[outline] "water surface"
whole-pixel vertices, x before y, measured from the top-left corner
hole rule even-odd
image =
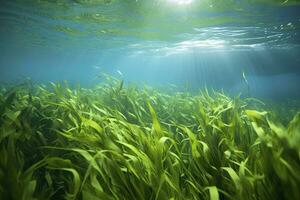
[[[21,1],[3,1],[0,10],[0,20],[1,24],[0,33],[1,53],[0,57],[1,73],[0,77],[2,82],[12,82],[29,77],[36,81],[41,82],[66,80],[85,85],[94,85],[97,81],[96,76],[103,72],[118,76],[120,71],[124,80],[128,82],[140,82],[155,86],[169,84],[174,84],[180,87],[188,85],[193,91],[206,86],[216,89],[224,89],[229,92],[236,93],[243,91],[244,85],[242,73],[246,75],[254,95],[280,98],[285,97],[296,97],[300,95],[298,90],[300,69],[300,47],[299,31],[300,19],[300,6],[298,1],[236,1],[206,0],[181,1],[169,0],[144,1],[93,0],[82,0],[46,1],[29,0]]]

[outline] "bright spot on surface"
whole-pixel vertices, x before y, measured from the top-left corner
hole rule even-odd
[[[186,5],[191,4],[193,0],[168,0],[168,2],[174,3],[180,5]]]
[[[226,43],[226,41],[222,40],[216,40],[208,39],[206,40],[189,40],[178,43],[177,42],[177,46],[180,46],[188,49],[193,48],[202,47],[219,48],[223,48]]]
[[[154,53],[158,53],[161,55],[169,56],[170,55],[187,52],[192,52],[190,51],[197,50],[199,53],[200,51],[209,52],[210,50],[217,51],[215,50],[220,50],[225,48],[227,43],[225,40],[187,40],[185,41],[179,42],[172,45],[154,49],[152,49],[153,54]]]

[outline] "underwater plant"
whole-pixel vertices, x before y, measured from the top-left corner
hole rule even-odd
[[[264,105],[256,106],[252,99],[232,98],[223,93],[203,91],[197,95],[181,92],[167,94],[150,88],[138,89],[135,85],[124,86],[124,82],[110,77],[110,82],[88,89],[79,87],[72,89],[66,84],[36,85],[21,85],[3,89],[0,93],[0,199],[22,200],[37,199],[81,199],[85,200],[96,199],[134,199],[139,200],[144,199],[167,200],[184,199],[300,199],[300,112],[296,113],[292,120],[286,125],[281,125],[275,116],[264,110]]]

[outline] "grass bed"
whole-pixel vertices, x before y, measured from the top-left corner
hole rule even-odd
[[[272,113],[263,110],[264,106],[251,99],[231,98],[221,93],[204,91],[198,95],[183,93],[166,94],[152,89],[138,89],[134,86],[124,87],[122,81],[111,79],[109,83],[100,85],[92,89],[77,88],[72,90],[67,85],[54,84],[50,87],[39,85],[32,86],[22,85],[0,91],[0,199],[7,200],[52,199],[81,199],[85,200],[102,199],[132,200],[155,199],[159,200],[196,199],[238,199],[300,199],[300,113],[296,114],[288,124],[284,126],[279,123]]]

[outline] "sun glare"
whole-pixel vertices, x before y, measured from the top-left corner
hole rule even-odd
[[[187,5],[191,4],[193,0],[168,0],[169,2],[174,3],[180,5]]]

